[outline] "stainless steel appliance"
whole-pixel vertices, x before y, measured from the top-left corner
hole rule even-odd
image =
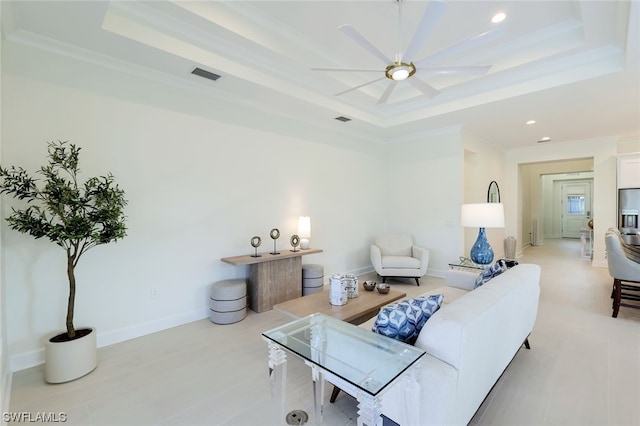
[[[624,240],[629,244],[640,246],[640,188],[636,188],[632,189],[619,189],[618,200],[618,226]]]

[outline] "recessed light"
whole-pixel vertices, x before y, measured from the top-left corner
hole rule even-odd
[[[527,125],[531,125],[536,123],[536,121],[534,120],[530,120],[526,122]]]
[[[537,141],[539,143],[543,143],[552,141],[551,140],[551,138],[547,136],[545,137],[544,137]]]
[[[335,119],[339,121],[346,122],[351,121],[351,119],[343,116],[338,116],[340,117],[335,117]]]
[[[499,12],[494,15],[491,20],[492,23],[499,23],[505,20],[506,18],[506,14],[503,12]]]

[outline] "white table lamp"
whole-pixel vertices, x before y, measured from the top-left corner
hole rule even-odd
[[[310,216],[300,216],[298,219],[298,235],[300,238],[300,249],[309,249],[309,239],[311,235],[310,226]]]

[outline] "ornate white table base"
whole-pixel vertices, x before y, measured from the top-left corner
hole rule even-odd
[[[268,366],[269,370],[270,391],[272,402],[273,425],[280,424],[285,417],[286,395],[286,353],[280,346],[267,340],[269,352]],[[276,404],[278,399],[280,400],[280,404]],[[279,394],[279,398],[275,396]]]
[[[285,421],[286,393],[286,350],[301,359],[311,370],[314,410],[314,423],[322,424],[324,412],[324,384],[326,380],[357,399],[358,405],[358,426],[382,426],[382,400],[391,389],[400,401],[394,402],[400,405],[402,419],[398,419],[404,424],[419,425],[419,411],[409,403],[420,396],[419,369],[421,357],[425,354],[423,350],[371,332],[321,314],[313,314],[263,333],[263,338],[268,343],[270,391],[273,404],[274,424],[281,424]]]
[[[356,397],[358,402],[357,421],[357,426],[382,426],[382,399],[384,395],[384,391],[377,395],[373,396],[312,363],[305,360],[305,364],[311,367],[314,404],[314,420],[316,424],[322,424],[324,412],[324,389],[325,379],[347,393]],[[268,340],[269,352],[269,369],[270,387],[274,410],[274,424],[281,424],[285,418],[286,394],[286,352],[274,343]],[[418,375],[420,361],[418,361],[397,379],[398,385],[402,387],[402,404],[409,420],[409,424],[419,424],[419,410],[410,406],[407,394],[415,395],[420,392],[421,388],[417,377]]]

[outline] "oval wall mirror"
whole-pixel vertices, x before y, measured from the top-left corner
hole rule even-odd
[[[500,203],[500,193],[498,185],[496,181],[492,181],[489,186],[487,196],[487,203]]]

